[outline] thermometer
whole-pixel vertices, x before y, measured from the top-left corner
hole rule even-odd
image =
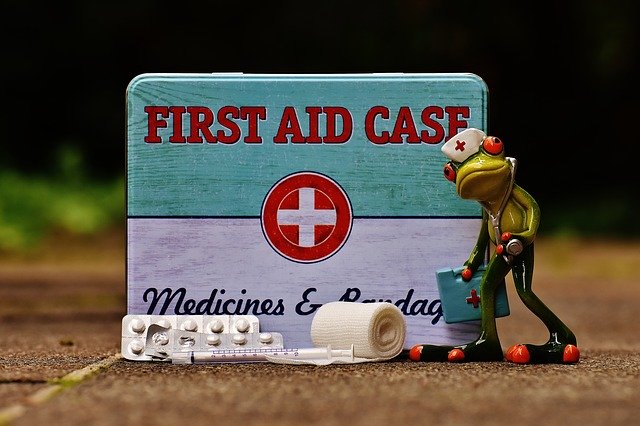
[[[239,363],[266,362],[283,363],[300,361],[304,363],[321,365],[328,364],[339,358],[353,360],[353,346],[349,349],[343,349],[335,350],[329,346],[318,348],[284,349],[255,349],[211,351],[197,351],[175,352],[171,355],[171,362],[174,364],[194,364],[217,363]]]

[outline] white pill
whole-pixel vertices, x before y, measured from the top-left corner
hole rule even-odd
[[[140,355],[143,351],[144,349],[144,345],[141,341],[137,340],[133,340],[129,345],[129,348],[132,353],[136,355]]]
[[[170,329],[172,328],[171,324],[168,320],[164,319],[162,319],[157,322],[157,325],[161,326],[161,327]]]
[[[245,344],[247,340],[245,335],[243,334],[235,334],[232,339],[233,343],[239,345],[243,345]]]
[[[220,333],[224,331],[224,324],[221,320],[217,319],[215,320],[214,320],[209,324],[209,328],[211,332],[216,333]]]
[[[138,318],[131,320],[130,326],[131,330],[136,333],[142,333],[145,331],[146,327],[144,321]]]
[[[212,335],[208,335],[206,338],[206,341],[207,345],[214,346],[216,346],[220,344],[221,340],[220,335],[216,334]]]
[[[236,321],[235,326],[238,332],[243,333],[249,331],[250,325],[248,321],[243,318]]]
[[[272,343],[273,339],[273,337],[271,333],[260,333],[259,338],[260,342],[264,344],[267,344]]]
[[[196,332],[198,328],[198,326],[196,322],[192,320],[188,320],[183,323],[183,328],[185,331]]]

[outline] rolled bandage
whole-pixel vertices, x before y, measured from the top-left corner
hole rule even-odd
[[[388,302],[377,303],[331,302],[320,307],[313,318],[311,329],[311,337],[315,347],[325,347],[329,346],[333,349],[349,349],[353,346],[353,360],[343,360],[344,363],[354,362],[381,361],[390,359],[400,354],[403,348],[406,331],[405,319],[399,308]]]

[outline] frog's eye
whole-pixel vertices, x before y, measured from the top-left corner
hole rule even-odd
[[[489,154],[494,155],[498,155],[503,152],[504,147],[502,141],[496,137],[490,136],[485,138],[482,144],[485,151]]]
[[[446,179],[452,182],[456,182],[456,172],[455,168],[450,161],[445,165],[444,170],[444,175]]]

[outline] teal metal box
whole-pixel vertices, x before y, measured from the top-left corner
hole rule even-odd
[[[251,314],[259,316],[262,329],[281,332],[288,346],[310,346],[309,329],[314,312],[323,303],[338,300],[359,302],[390,301],[400,307],[407,320],[406,348],[418,343],[459,343],[475,337],[478,323],[445,324],[434,275],[438,269],[463,265],[478,235],[481,213],[477,203],[458,199],[452,185],[441,176],[445,159],[439,148],[448,137],[467,127],[487,128],[487,88],[480,78],[471,74],[255,75],[232,74],[147,74],[136,77],[127,89],[127,281],[129,314]]]

